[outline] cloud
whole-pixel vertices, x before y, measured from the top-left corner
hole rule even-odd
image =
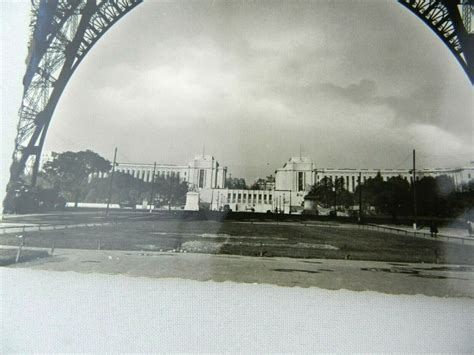
[[[361,79],[359,83],[355,84],[351,84],[346,87],[339,86],[332,83],[325,83],[321,84],[320,89],[328,94],[336,97],[345,99],[351,102],[356,103],[360,105],[369,104],[375,104],[377,100],[376,96],[377,88],[376,83],[373,81],[365,79]]]
[[[272,171],[292,155],[298,154],[300,145],[319,164],[330,166],[388,167],[398,164],[410,149],[433,134],[441,140],[459,141],[460,147],[452,143],[446,145],[446,155],[452,154],[454,162],[464,163],[458,152],[472,144],[472,90],[449,53],[427,27],[399,5],[390,1],[376,2],[357,1],[353,2],[321,1],[313,2],[161,2],[149,1],[139,6],[106,34],[87,56],[68,85],[55,114],[46,143],[47,149],[58,150],[69,148],[65,141],[73,142],[76,149],[91,148],[108,155],[116,144],[129,160],[145,162],[161,161],[184,163],[204,146],[224,164],[236,167],[235,174],[246,174],[245,166],[254,167],[261,162]],[[423,144],[423,149],[431,149],[429,144]],[[342,18],[340,13],[351,14]]]
[[[320,89],[329,99],[342,100],[348,101],[361,107],[368,106],[387,106],[394,114],[396,124],[403,125],[414,122],[429,123],[436,125],[445,118],[441,116],[440,110],[441,110],[443,90],[437,90],[430,86],[421,85],[411,92],[405,92],[400,95],[391,95],[385,96],[379,94],[378,86],[374,81],[366,79],[362,79],[357,83],[352,83],[347,86],[341,86],[330,83],[324,83],[320,85]],[[455,126],[450,127],[456,130]]]

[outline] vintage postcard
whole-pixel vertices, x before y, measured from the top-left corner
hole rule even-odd
[[[424,0],[292,1],[35,0],[22,2],[2,1],[2,128],[0,258],[3,298],[2,352],[323,352],[424,351],[469,352],[473,350],[474,247],[473,40],[473,1]],[[40,312],[38,325],[27,323],[25,308],[32,319]],[[319,329],[327,321],[329,331]]]

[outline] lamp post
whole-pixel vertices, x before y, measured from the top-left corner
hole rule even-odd
[[[334,196],[334,216],[337,217],[337,198],[336,183],[338,182],[335,182],[335,186],[333,186]]]
[[[359,173],[358,183],[359,193],[359,223],[362,224],[362,187],[362,175],[360,171]]]
[[[413,182],[412,184],[413,188],[413,205],[414,217],[413,228],[416,232],[417,228],[417,205],[416,186],[416,172],[415,149],[413,149],[413,171],[412,169],[413,178],[412,176]]]
[[[150,201],[150,206],[149,211],[151,214],[154,207],[153,201],[154,197],[154,188],[156,169],[156,163],[155,161],[152,175],[151,184]]]
[[[111,175],[109,189],[108,197],[107,201],[106,212],[106,217],[108,217],[109,213],[109,208],[111,200],[113,184],[113,182],[115,171],[116,162],[117,154],[117,147],[115,147],[114,153],[114,157],[113,162]]]

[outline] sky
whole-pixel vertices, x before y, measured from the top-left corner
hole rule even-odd
[[[474,159],[472,86],[452,54],[426,25],[396,1],[191,1],[159,1],[147,0],[119,21],[92,49],[74,74],[57,107],[46,139],[45,150],[56,151],[91,149],[112,160],[114,147],[118,146],[118,160],[123,162],[187,164],[196,154],[212,154],[234,176],[244,177],[249,182],[272,173],[292,156],[306,155],[319,167],[346,168],[410,168],[412,149],[417,149],[417,165],[421,167],[452,167],[466,165]],[[24,23],[29,6],[7,1],[6,12],[17,13],[18,21]],[[23,38],[24,53],[28,43]]]

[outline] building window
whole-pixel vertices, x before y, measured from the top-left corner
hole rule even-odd
[[[203,188],[204,187],[205,171],[202,169],[200,169],[199,172],[199,179],[198,184],[199,188]]]
[[[227,202],[230,202],[231,200],[231,195],[232,194],[228,193],[227,198]]]
[[[272,195],[269,195],[269,201],[271,204],[272,200]]]
[[[304,173],[302,172],[298,172],[298,185],[297,187],[298,191],[303,191],[304,189]]]
[[[238,198],[237,202],[240,203],[241,201],[241,193],[238,193]]]

